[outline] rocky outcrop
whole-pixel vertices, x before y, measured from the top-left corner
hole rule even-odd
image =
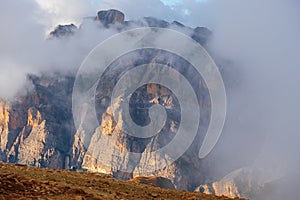
[[[97,14],[96,20],[99,20],[105,27],[109,27],[110,25],[118,23],[120,24],[124,24],[125,15],[121,12],[117,10],[111,9],[110,10],[100,11]]]
[[[240,197],[241,197],[238,187],[235,183],[231,182],[215,182],[211,184],[206,184],[198,186],[195,190],[195,191],[207,194],[213,194],[217,196],[221,196],[223,195],[231,198]]]
[[[282,174],[274,168],[272,172],[258,169],[254,167],[248,167],[246,168],[241,168],[230,173],[220,180],[215,182],[199,185],[195,190],[195,191],[207,194],[211,194],[219,196],[223,196],[222,195],[233,198],[238,197],[249,199],[258,199],[256,200],[265,199],[261,197],[267,194],[269,190],[276,188],[272,185],[282,179]]]
[[[163,20],[158,19],[153,17],[144,17],[145,22],[146,22],[149,27],[154,27],[167,28],[169,25],[169,23]]]
[[[55,29],[55,30],[50,33],[50,36],[56,38],[66,37],[74,35],[78,28],[73,24],[68,24],[70,25],[58,25]]]
[[[171,181],[168,179],[161,177],[152,176],[150,177],[136,177],[130,180],[132,182],[144,184],[153,185],[161,188],[170,189],[175,189],[175,188]]]
[[[212,33],[210,30],[205,27],[197,27],[196,29],[195,27],[193,34],[192,33],[192,38],[198,42],[203,45],[206,44],[210,37],[211,37]]]

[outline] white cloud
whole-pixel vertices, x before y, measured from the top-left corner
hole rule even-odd
[[[87,16],[87,15],[91,14],[92,9],[90,4],[85,0],[35,0],[41,8],[46,15],[41,19],[43,23],[44,23],[48,26],[53,28],[55,26],[59,24],[65,24],[72,23],[79,24],[82,20],[82,18]]]

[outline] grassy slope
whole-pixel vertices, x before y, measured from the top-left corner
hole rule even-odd
[[[74,199],[78,200],[85,199],[175,199],[189,199],[218,200],[230,199],[226,197],[217,197],[194,192],[179,191],[162,189],[149,185],[145,185],[132,182],[116,180],[107,175],[101,174],[96,174],[84,172],[72,172],[65,170],[61,170],[41,169],[19,165],[15,165],[0,163],[0,199]]]

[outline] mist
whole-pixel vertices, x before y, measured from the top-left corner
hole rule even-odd
[[[229,128],[229,132],[253,134],[253,132],[261,132],[266,135],[263,153],[267,155],[266,157],[276,157],[276,164],[284,164],[291,168],[300,163],[294,148],[298,144],[299,140],[297,117],[299,113],[299,94],[297,91],[300,81],[298,76],[300,63],[297,58],[300,51],[300,41],[299,36],[300,30],[300,26],[298,22],[299,12],[296,1],[251,1],[241,2],[235,1],[226,1],[213,7],[217,9],[212,13],[219,13],[215,17],[214,33],[215,37],[211,44],[214,53],[234,61],[241,73],[242,82],[241,82],[238,90],[233,92],[232,100],[232,110],[229,106],[229,111],[236,112],[236,118],[246,117],[243,119],[250,125],[248,130],[244,127],[231,130]],[[235,128],[236,121],[228,122],[228,127]]]
[[[247,1],[230,0],[226,1],[212,1],[197,6],[193,1],[193,19],[205,19],[203,23],[212,28],[214,37],[209,45],[213,54],[222,59],[228,59],[232,61],[236,73],[231,73],[231,78],[237,82],[235,88],[227,87],[228,105],[227,119],[221,139],[212,157],[225,161],[214,169],[214,173],[226,174],[235,168],[249,166],[256,167],[269,174],[269,179],[274,180],[284,177],[299,177],[298,169],[300,165],[299,152],[300,135],[298,126],[300,110],[299,105],[300,96],[298,90],[300,84],[299,71],[300,62],[298,58],[300,50],[299,2],[291,0],[285,1],[278,0],[266,1],[251,0]],[[297,192],[297,184],[284,182],[275,189],[282,192],[286,190],[291,192],[285,198],[292,198]],[[282,195],[275,198],[272,194],[265,193],[262,199],[281,199]]]
[[[103,29],[99,32],[100,24],[84,22],[85,29],[81,29],[72,37],[52,40],[48,38],[49,31],[59,24],[74,23],[78,26],[83,22],[83,17],[90,16],[95,16],[97,11],[102,9],[115,8],[124,12],[128,19],[138,19],[145,16],[152,16],[170,21],[177,20],[192,27],[201,26],[208,26],[213,32],[213,37],[209,43],[209,51],[218,62],[229,61],[233,68],[228,76],[235,82],[235,86],[228,84],[226,90],[228,99],[227,118],[221,138],[213,152],[209,155],[209,159],[216,160],[210,172],[219,178],[241,167],[255,166],[271,173],[274,180],[285,176],[299,176],[300,159],[298,155],[300,150],[299,118],[300,110],[299,104],[300,100],[299,86],[300,62],[299,56],[300,48],[300,9],[299,2],[295,0],[240,0],[209,0],[203,3],[192,0],[186,0],[171,7],[158,0],[152,1],[104,1],[91,4],[86,1],[30,1],[19,1],[2,1],[0,9],[1,13],[0,24],[1,28],[0,39],[0,98],[7,99],[13,99],[17,94],[30,90],[31,86],[27,81],[27,74],[37,74],[58,72],[66,74],[75,73],[83,60],[92,49],[99,43],[117,32],[115,29]],[[279,191],[295,187],[286,183],[277,187]],[[264,194],[266,199],[271,194]]]
[[[84,29],[79,29],[73,37],[54,39],[50,39],[50,31],[53,26],[53,22],[60,19],[63,13],[59,12],[54,15],[50,8],[49,12],[45,10],[46,8],[33,1],[20,0],[19,2],[7,1],[1,3],[1,14],[0,25],[2,29],[0,37],[0,63],[1,67],[0,80],[0,98],[8,100],[12,100],[16,96],[20,94],[25,94],[27,90],[30,90],[30,84],[27,80],[27,75],[32,74],[53,73],[58,72],[64,74],[76,73],[82,61],[95,46],[113,34],[117,33],[117,29],[104,29],[101,24],[95,23],[91,20],[84,23]],[[67,12],[65,20],[76,23],[77,17],[72,18],[77,12],[82,3],[78,2],[72,6],[75,13]],[[89,16],[89,12],[85,12],[85,16]],[[82,16],[80,23],[84,22]],[[96,15],[95,11],[92,16]]]
[[[35,74],[59,72],[60,73],[75,73],[84,59],[93,48],[102,41],[119,32],[113,28],[108,29],[101,27],[101,23],[93,23],[92,20],[85,20],[84,17],[95,17],[98,11],[101,10],[114,8],[123,11],[126,15],[127,20],[137,20],[147,16],[153,16],[168,20],[175,18],[176,12],[158,0],[151,2],[138,0],[125,2],[123,1],[101,1],[71,0],[57,1],[23,0],[17,1],[3,1],[0,8],[1,14],[0,25],[2,29],[0,36],[0,63],[1,67],[0,80],[0,98],[10,100],[19,94],[24,94],[30,87],[30,83],[27,82],[27,74]],[[49,33],[54,30],[57,25],[62,24],[62,25],[74,23],[79,29],[73,37],[49,40]],[[136,9],[138,4],[141,9]],[[144,5],[150,5],[145,7]],[[79,27],[84,26],[84,28]]]

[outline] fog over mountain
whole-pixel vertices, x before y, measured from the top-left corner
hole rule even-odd
[[[210,173],[215,174],[216,180],[238,168],[253,167],[268,172],[268,180],[264,184],[279,180],[274,184],[279,191],[289,191],[287,195],[291,195],[291,200],[297,189],[299,182],[289,180],[293,177],[299,177],[300,157],[298,156],[300,139],[299,127],[300,99],[299,87],[300,83],[300,61],[299,57],[300,47],[300,4],[297,0],[247,0],[243,1],[235,0],[210,0],[201,3],[194,0],[185,0],[170,7],[158,0],[113,0],[94,1],[76,0],[57,0],[53,1],[35,0],[20,0],[16,1],[2,1],[0,9],[0,98],[5,100],[12,101],[32,90],[34,85],[28,79],[28,74],[41,75],[50,75],[55,73],[74,76],[82,61],[95,46],[119,31],[115,28],[105,28],[100,24],[91,22],[84,17],[95,17],[95,13],[100,10],[113,8],[125,12],[125,20],[136,20],[150,16],[170,22],[176,20],[193,28],[200,26],[208,27],[212,32],[212,36],[208,42],[207,49],[212,56],[224,69],[224,73],[230,80],[225,79],[225,83],[227,95],[227,117],[224,129],[219,142],[209,156]],[[79,29],[73,36],[56,39],[51,38],[49,34],[58,24],[69,24],[74,23]],[[260,194],[263,199],[275,199],[274,194],[266,193]],[[180,31],[190,34],[185,28]]]

